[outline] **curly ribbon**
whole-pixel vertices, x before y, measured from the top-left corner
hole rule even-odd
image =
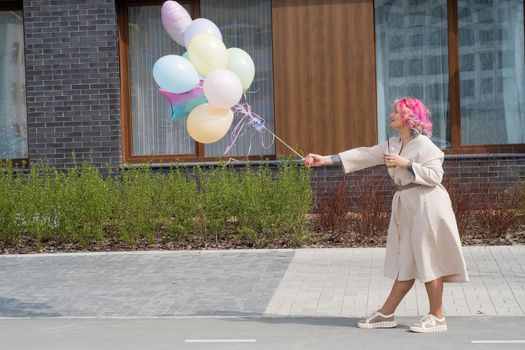
[[[304,159],[304,157],[292,148],[265,126],[265,120],[260,116],[252,111],[251,106],[246,103],[240,103],[232,108],[235,115],[241,115],[240,119],[232,130],[231,134],[232,142],[225,150],[224,154],[228,153],[230,149],[234,146],[238,138],[244,135],[250,129],[255,130],[260,135],[262,147],[266,149],[270,147],[275,143],[275,139],[279,140],[283,144],[302,159]],[[265,145],[263,134],[266,131],[272,135],[272,139],[271,144]],[[247,158],[250,154],[251,150],[251,140],[256,133],[252,133],[250,140]],[[238,161],[238,159],[230,158],[227,163],[228,164],[231,160]]]

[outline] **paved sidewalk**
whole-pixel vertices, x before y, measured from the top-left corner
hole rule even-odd
[[[293,251],[266,251],[182,252],[111,253],[60,254],[21,256],[0,256],[0,317],[116,317],[213,316],[262,315],[293,257]]]
[[[319,249],[297,250],[293,260],[266,310],[267,314],[283,315],[352,316],[366,315],[380,307],[388,295],[393,281],[383,277],[384,248],[358,249]],[[452,283],[445,284],[443,300],[445,312],[448,316],[467,316],[478,315],[501,316],[525,316],[525,246],[475,246],[463,248],[470,279],[468,283]],[[428,303],[424,284],[416,282],[413,288],[405,298],[395,314],[401,316],[414,316],[423,315],[428,312]]]
[[[254,250],[99,253],[29,255],[14,256],[0,255],[0,317],[168,317],[221,316],[312,316],[355,317],[364,315],[380,306],[388,294],[392,281],[382,276],[385,248],[349,248],[343,249]],[[447,316],[493,315],[498,316],[525,316],[525,246],[508,246],[480,247],[463,247],[471,282],[462,284],[449,284],[445,286],[444,305]],[[418,282],[397,311],[398,316],[418,316],[427,312],[427,303],[424,285]]]

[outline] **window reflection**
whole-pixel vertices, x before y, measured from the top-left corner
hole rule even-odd
[[[27,120],[25,94],[25,74],[23,42],[23,28],[22,11],[0,11],[0,100],[2,103],[0,105],[0,159],[19,159],[28,157],[27,136]]]

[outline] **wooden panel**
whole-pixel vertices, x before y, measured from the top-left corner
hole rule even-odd
[[[275,119],[277,135],[292,146],[308,152],[331,154],[353,147],[377,143],[375,52],[373,1],[369,0],[356,1],[346,0],[273,0],[272,5],[272,16],[275,100]],[[290,154],[288,150],[278,142],[277,147],[277,154]]]
[[[461,146],[461,129],[460,106],[459,66],[459,42],[458,33],[457,10],[457,0],[448,0],[448,34],[449,56],[449,95],[450,117],[450,130],[452,149],[455,150]]]

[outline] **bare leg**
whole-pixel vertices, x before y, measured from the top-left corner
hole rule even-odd
[[[384,314],[388,315],[394,312],[406,294],[409,292],[413,285],[415,280],[401,281],[396,280],[387,299],[382,307],[379,311]]]
[[[440,278],[435,280],[425,283],[427,294],[429,299],[430,313],[438,318],[442,318],[444,316],[442,308],[443,283],[442,279]]]

